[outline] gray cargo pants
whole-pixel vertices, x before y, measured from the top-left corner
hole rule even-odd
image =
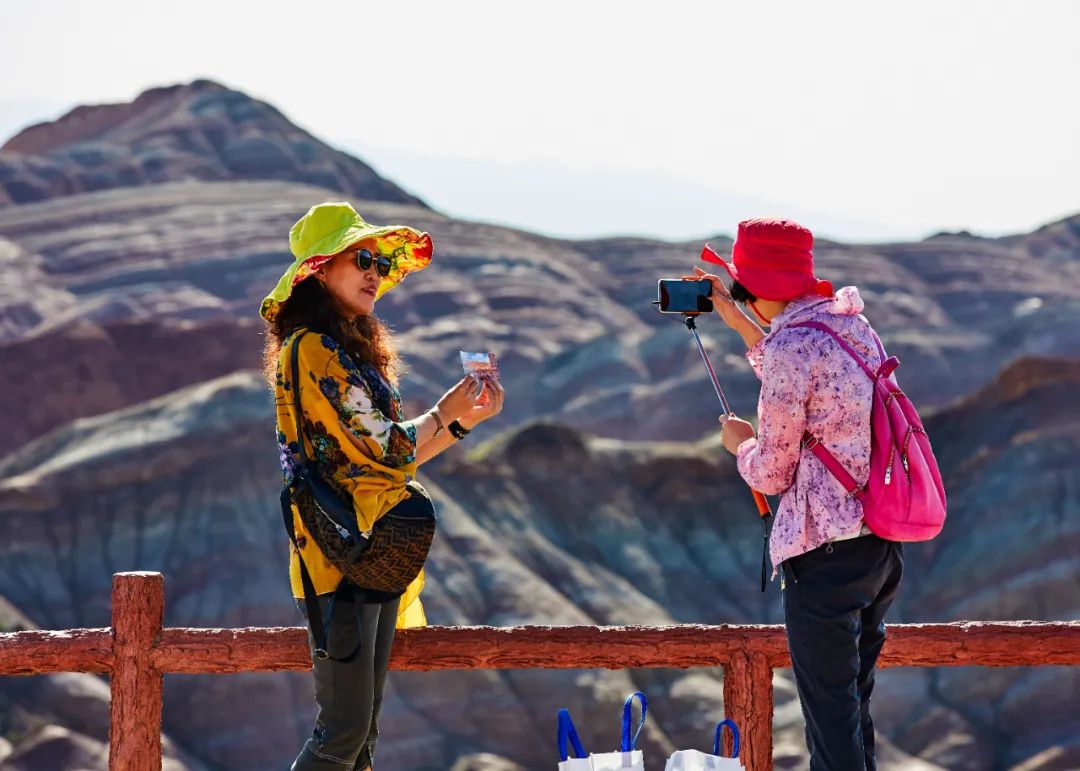
[[[378,720],[391,650],[395,632],[399,599],[380,604],[360,602],[348,595],[339,595],[334,602],[327,643],[330,656],[347,661],[313,658],[316,700],[319,710],[314,730],[291,767],[291,771],[341,771],[345,769],[363,771],[371,766],[378,735]],[[320,595],[319,600],[324,619],[330,611],[331,595]],[[309,644],[315,649],[309,633]],[[303,613],[303,600],[298,602]]]

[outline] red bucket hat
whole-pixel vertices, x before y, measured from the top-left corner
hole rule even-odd
[[[760,299],[778,301],[787,301],[809,294],[831,297],[833,293],[832,283],[815,278],[813,263],[813,236],[810,230],[790,220],[761,218],[739,222],[737,238],[732,248],[731,262],[726,261],[706,243],[701,256],[704,261],[723,266],[731,277]]]

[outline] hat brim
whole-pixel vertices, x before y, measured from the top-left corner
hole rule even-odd
[[[738,280],[738,276],[737,271],[733,263],[726,260],[707,242],[703,248],[701,255],[701,259],[705,262],[722,266],[726,270],[733,280]]]
[[[379,251],[393,255],[393,266],[389,275],[384,277],[376,293],[376,300],[398,284],[410,273],[423,269],[430,263],[433,250],[433,244],[429,234],[403,225],[377,226],[366,224],[352,225],[329,235],[309,248],[305,254],[296,255],[293,263],[282,276],[272,292],[262,301],[259,314],[266,320],[272,322],[283,304],[287,301],[296,285],[308,278],[333,257],[358,242],[373,238],[379,241]]]

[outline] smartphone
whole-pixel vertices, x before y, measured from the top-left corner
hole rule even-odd
[[[712,283],[708,280],[685,280],[663,279],[658,282],[658,298],[660,311],[664,313],[679,314],[696,314],[712,312],[714,307],[710,297],[712,290]]]
[[[491,353],[478,353],[459,351],[463,369],[466,375],[474,375],[480,380],[481,390],[477,398],[477,405],[486,405],[490,399],[487,386],[488,381],[498,382],[500,378],[499,368],[495,354]]]

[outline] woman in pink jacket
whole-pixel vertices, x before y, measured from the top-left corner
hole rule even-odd
[[[811,320],[828,325],[876,368],[881,356],[857,289],[847,286],[834,294],[831,284],[814,277],[811,231],[788,220],[749,220],[740,224],[730,263],[723,263],[734,282],[729,292],[718,278],[696,268],[697,277],[710,279],[714,286],[713,301],[721,318],[741,335],[749,349],[747,357],[761,381],[757,436],[751,424],[730,415],[722,418],[724,447],[737,456],[739,472],[750,486],[768,495],[781,495],[769,542],[774,571],[781,571],[787,637],[804,717],[812,771],[876,770],[873,725],[869,711],[876,661],[885,640],[884,615],[895,598],[903,569],[903,545],[876,537],[863,523],[862,507],[804,445],[804,433],[816,436],[861,485],[869,477],[872,384],[854,360],[822,330],[792,327]],[[771,327],[767,336],[759,324]]]

